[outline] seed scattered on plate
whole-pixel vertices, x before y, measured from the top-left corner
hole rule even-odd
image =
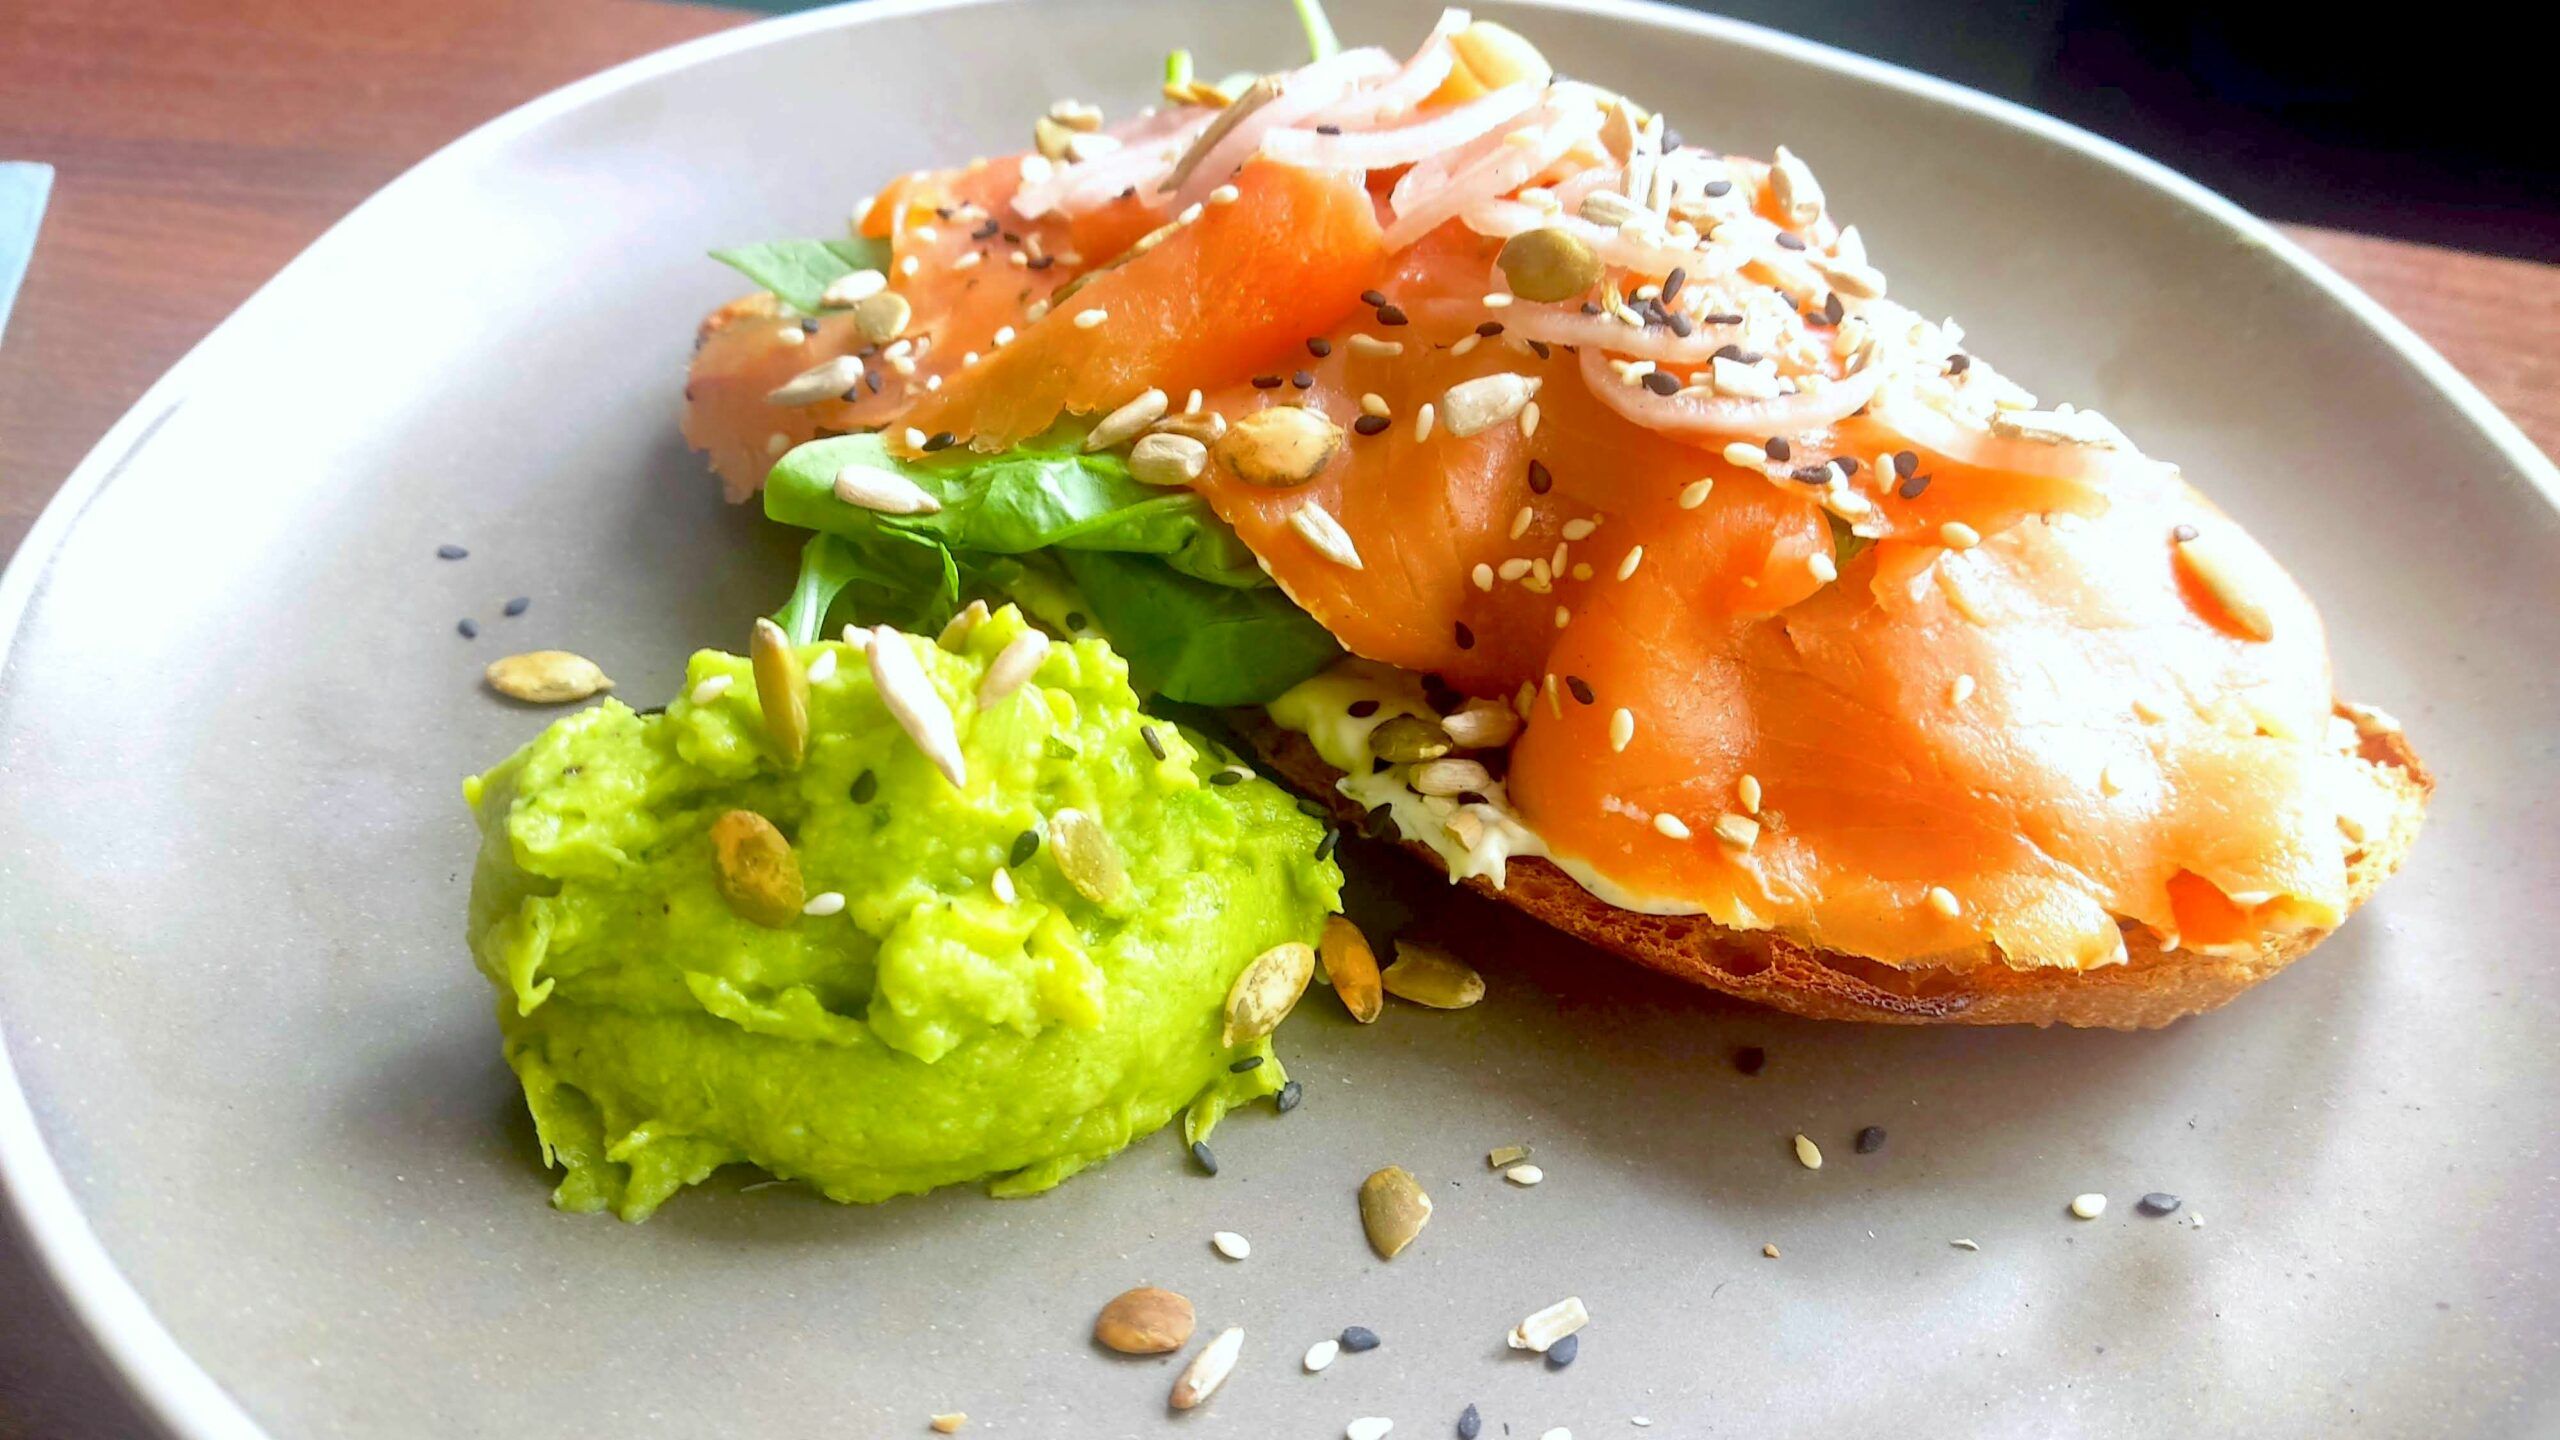
[[[1781,1250],[1773,1243],[1768,1243],[1763,1245],[1762,1252],[1764,1257],[1774,1259],[1781,1258]]]
[[[1275,1097],[1275,1107],[1278,1112],[1285,1114],[1296,1109],[1303,1099],[1303,1085],[1295,1079],[1286,1082]]]
[[[2176,1212],[2182,1205],[2181,1197],[2164,1192],[2150,1192],[2143,1195],[2137,1203],[2137,1208],[2144,1214],[2154,1216],[2165,1216]]]
[[[2075,1196],[2069,1206],[2070,1212],[2076,1217],[2083,1220],[2093,1220],[2103,1215],[2107,1207],[2107,1197],[2101,1193],[2091,1192]]]
[[[1397,941],[1397,959],[1380,976],[1384,990],[1398,997],[1434,1009],[1463,1009],[1478,1003],[1485,995],[1485,984],[1479,972],[1437,947],[1413,941]]]
[[[1808,1136],[1800,1132],[1793,1136],[1794,1154],[1803,1167],[1810,1170],[1822,1169],[1823,1159],[1819,1146]]]
[[[1319,1340],[1307,1350],[1303,1359],[1303,1367],[1309,1373],[1318,1373],[1330,1366],[1337,1357],[1340,1349],[1339,1343],[1333,1339]]]
[[[1345,1440],[1381,1440],[1393,1429],[1393,1421],[1386,1417],[1364,1417],[1350,1421],[1345,1430]]]
[[[1570,1334],[1561,1338],[1548,1348],[1545,1357],[1548,1368],[1559,1370],[1571,1365],[1578,1356],[1579,1334]]]
[[[1503,1177],[1513,1184],[1524,1188],[1534,1186],[1542,1182],[1544,1175],[1542,1168],[1534,1164],[1523,1164],[1512,1165],[1503,1171]]]
[[[1354,1325],[1345,1327],[1338,1338],[1342,1348],[1348,1353],[1364,1353],[1378,1348],[1383,1341],[1372,1329],[1364,1326]]]
[[[1173,1385],[1169,1399],[1172,1408],[1182,1410],[1195,1408],[1209,1398],[1234,1370],[1245,1332],[1239,1327],[1230,1327],[1219,1334],[1187,1364]]]
[[[1588,1310],[1578,1296],[1569,1296],[1526,1317],[1510,1331],[1506,1342],[1511,1349],[1536,1351],[1543,1354],[1559,1341],[1580,1331],[1591,1320]]]
[[[476,639],[479,633],[479,628],[476,621],[466,617],[458,621],[456,627],[457,633],[466,639]]]
[[[1762,1046],[1744,1046],[1734,1051],[1733,1062],[1737,1072],[1747,1076],[1756,1076],[1762,1072],[1767,1062],[1767,1053]]]
[[[1455,1432],[1459,1440],[1478,1440],[1482,1430],[1482,1421],[1478,1407],[1470,1402],[1460,1414],[1456,1423]]]
[[[1340,914],[1328,916],[1322,930],[1317,954],[1335,993],[1355,1020],[1364,1025],[1376,1021],[1383,1007],[1383,985],[1373,950],[1358,926]]]
[[[465,547],[458,544],[446,543],[438,546],[436,552],[437,558],[449,561],[458,561],[468,557],[469,551]]]
[[[1218,1252],[1227,1259],[1239,1261],[1249,1258],[1252,1246],[1246,1236],[1233,1231],[1219,1231],[1212,1234],[1211,1243]]]
[[[1858,1130],[1853,1147],[1857,1153],[1864,1154],[1876,1153],[1882,1149],[1886,1140],[1886,1132],[1882,1127],[1868,1126]]]
[[[1113,1297],[1097,1316],[1094,1329],[1095,1340],[1111,1350],[1128,1354],[1162,1354],[1179,1350],[1192,1336],[1196,1318],[1191,1301],[1180,1294],[1154,1287],[1138,1287]]]
[[[1235,979],[1226,998],[1221,1044],[1229,1047],[1270,1034],[1292,1010],[1312,977],[1315,955],[1311,948],[1300,942],[1285,942],[1260,953]]]
[[[1367,1238],[1381,1258],[1392,1260],[1417,1237],[1432,1216],[1433,1203],[1412,1174],[1401,1166],[1389,1166],[1370,1174],[1359,1189],[1359,1208]]]
[[[1963,1249],[1970,1252],[1977,1252],[1981,1249],[1978,1243],[1968,1238],[1957,1238],[1949,1241],[1951,1247]]]
[[[1193,1141],[1188,1149],[1196,1165],[1204,1174],[1214,1177],[1219,1173],[1219,1164],[1214,1153],[1205,1141]]]
[[[929,1422],[931,1429],[938,1434],[950,1435],[958,1433],[966,1424],[968,1418],[965,1412],[946,1412],[931,1416]]]
[[[1532,1152],[1528,1145],[1506,1145],[1494,1148],[1488,1152],[1488,1166],[1500,1170],[1517,1165],[1529,1158]]]
[[[612,689],[614,684],[594,662],[568,651],[546,650],[508,656],[491,662],[484,670],[485,682],[499,694],[532,704],[560,704],[581,700]]]
[[[531,603],[530,597],[519,596],[509,599],[502,608],[503,615],[509,618],[520,617],[528,611]]]

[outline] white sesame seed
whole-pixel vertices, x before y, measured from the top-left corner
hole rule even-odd
[[[1089,308],[1077,312],[1071,321],[1077,329],[1091,329],[1100,326],[1107,318],[1107,312],[1099,308]]]
[[[1228,1231],[1213,1232],[1211,1243],[1218,1252],[1227,1259],[1240,1261],[1250,1257],[1251,1245],[1246,1237],[1236,1232]]]
[[[1549,562],[1549,569],[1556,574],[1563,574],[1567,569],[1568,542],[1560,540],[1555,548],[1552,558]]]
[[[1416,413],[1415,436],[1417,443],[1429,440],[1436,417],[1436,407],[1428,401],[1421,405]]]
[[[1568,607],[1560,605],[1555,608],[1554,621],[1555,628],[1560,629],[1566,628],[1570,624],[1571,613]]]
[[[1817,583],[1828,584],[1836,580],[1838,575],[1836,562],[1830,552],[1816,551],[1806,555],[1807,568]]]
[[[1977,530],[1961,521],[1949,521],[1941,526],[1940,534],[1943,542],[1947,547],[1958,550],[1968,550],[1980,544],[1981,538]]]
[[[923,384],[923,389],[929,393],[937,392],[942,388],[943,378],[940,374],[935,374],[927,377]]]
[[[1960,705],[1967,701],[1976,691],[1978,685],[1971,674],[1958,674],[1950,684],[1949,693],[1950,704]]]
[[[1763,797],[1762,785],[1756,775],[1745,773],[1737,781],[1737,798],[1747,813],[1755,815],[1759,813]]]
[[[1517,540],[1523,537],[1534,521],[1534,513],[1532,507],[1524,504],[1516,512],[1509,529],[1509,538]]]
[[[821,685],[833,679],[837,672],[839,662],[837,650],[829,649],[821,652],[807,667],[805,677],[812,686]]]
[[[1482,337],[1474,334],[1469,334],[1450,346],[1449,352],[1452,357],[1462,357],[1472,351],[1480,342]]]
[[[788,346],[795,346],[804,343],[808,334],[796,323],[779,326],[774,333],[774,338],[777,343]]]
[[[1542,1168],[1534,1164],[1525,1163],[1512,1166],[1502,1172],[1505,1179],[1514,1184],[1525,1188],[1537,1185],[1543,1181],[1544,1175]]]
[[[1346,343],[1352,353],[1368,357],[1377,358],[1400,356],[1403,352],[1402,342],[1384,340],[1365,333],[1351,335]]]
[[[1724,446],[1723,456],[1729,463],[1757,470],[1764,468],[1767,457],[1762,447],[1746,441],[1733,441]]]
[[[1598,528],[1598,521],[1588,518],[1578,517],[1566,522],[1560,531],[1566,542],[1578,542],[1589,537]]]
[[[902,441],[908,448],[920,450],[928,438],[919,428],[908,426],[902,430]]]
[[[858,653],[867,653],[872,637],[868,628],[856,624],[848,623],[843,629],[841,636],[843,643]]]
[[[1635,718],[1630,708],[1620,707],[1613,711],[1609,724],[1609,741],[1612,752],[1623,752],[1632,740],[1635,729]]]
[[[1746,852],[1753,848],[1761,832],[1761,824],[1747,816],[1728,812],[1720,814],[1713,828],[1717,839],[1729,848]]]
[[[1232,184],[1223,184],[1210,191],[1206,198],[1207,203],[1214,206],[1221,206],[1233,203],[1240,197],[1240,189]]]
[[[915,372],[915,362],[911,357],[904,355],[884,356],[885,363],[892,372],[902,377],[911,377]]]
[[[1516,582],[1531,573],[1532,561],[1522,557],[1511,557],[1502,562],[1497,571],[1499,578],[1507,582]]]
[[[1678,497],[1678,506],[1683,509],[1695,509],[1702,505],[1712,492],[1714,481],[1710,478],[1697,480],[1683,487]]]
[[[1540,424],[1541,412],[1538,402],[1532,400],[1523,407],[1518,418],[1519,428],[1524,439],[1533,438]]]
[[[912,277],[919,273],[921,267],[921,263],[918,257],[911,254],[897,261],[897,268],[902,276]]]
[[[1496,576],[1494,569],[1488,564],[1480,562],[1473,567],[1471,578],[1479,590],[1489,592],[1495,584]]]
[[[2070,1211],[2076,1217],[2083,1220],[2094,1220],[2104,1214],[2108,1203],[2107,1197],[2102,1193],[2090,1192],[2075,1196],[2070,1203]]]
[[[1933,886],[1927,893],[1927,903],[1932,910],[1945,917],[1954,918],[1962,913],[1961,903],[1952,891],[1942,886]]]
[[[1010,324],[998,328],[991,337],[991,348],[1000,348],[1014,340],[1017,336],[1017,332]]]
[[[1351,1421],[1345,1431],[1345,1440],[1382,1440],[1392,1429],[1394,1421],[1385,1417],[1363,1417]]]
[[[1483,297],[1482,302],[1485,307],[1491,309],[1507,308],[1514,303],[1516,297],[1506,292],[1490,292]]]
[[[964,253],[951,264],[954,271],[964,271],[975,268],[983,262],[986,255],[983,251],[972,250]]]
[[[980,352],[973,350],[965,351],[961,359],[961,365],[964,369],[973,367],[980,362],[981,358]]]
[[[1686,840],[1692,838],[1692,832],[1687,824],[1677,816],[1664,811],[1653,816],[1652,826],[1660,834],[1676,840]]]
[[[1970,1252],[1978,1252],[1981,1248],[1974,1240],[1967,1238],[1959,1238],[1948,1241],[1951,1247],[1963,1249]]]
[[[1196,222],[1201,216],[1204,208],[1197,202],[1184,208],[1176,217],[1176,223],[1182,225],[1188,225]]]
[[[733,685],[733,677],[726,674],[718,674],[706,678],[693,688],[689,696],[690,702],[698,707],[717,702]]]
[[[774,432],[768,436],[766,449],[769,456],[780,456],[792,447],[792,441],[788,434],[781,432]]]
[[[2112,796],[2120,793],[2126,787],[2117,767],[2112,761],[2102,766],[2098,776],[2098,787],[2103,795]]]
[[[1588,581],[1593,577],[1594,571],[1590,563],[1576,562],[1571,568],[1570,574],[1575,581]]]
[[[1792,1143],[1795,1155],[1803,1167],[1810,1170],[1819,1170],[1823,1163],[1822,1154],[1817,1144],[1808,1136],[1800,1132],[1794,1135]]]
[[[1339,1341],[1327,1338],[1312,1345],[1305,1354],[1302,1364],[1308,1373],[1319,1373],[1332,1364],[1339,1354]]]
[[[1548,672],[1544,678],[1542,689],[1552,714],[1556,719],[1561,719],[1563,712],[1562,690],[1557,677],[1553,672]]]
[[[1359,399],[1359,407],[1364,414],[1388,418],[1392,412],[1388,402],[1380,395],[1374,392],[1364,392]]]
[[[990,890],[999,902],[1006,905],[1015,904],[1018,897],[1015,885],[1009,871],[999,868],[990,876]]]
[[[827,917],[841,913],[846,907],[846,898],[841,892],[825,891],[810,897],[801,909],[804,915],[814,917]]]

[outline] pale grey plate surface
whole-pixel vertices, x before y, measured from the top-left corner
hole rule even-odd
[[[1398,1011],[1364,1032],[1317,1003],[1285,1035],[1304,1109],[1235,1120],[1207,1180],[1163,1137],[1033,1203],[956,1193],[855,1211],[726,1176],[639,1228],[553,1213],[459,933],[472,832],[456,784],[542,723],[476,690],[478,666],[505,650],[560,644],[598,657],[638,704],[664,697],[689,647],[732,642],[786,580],[790,543],[717,495],[672,428],[692,320],[735,287],[703,248],[835,226],[845,204],[899,169],[1017,144],[1036,103],[1058,93],[1135,104],[1163,45],[1190,43],[1212,71],[1292,54],[1286,9],[1131,2],[1065,8],[875,6],[766,25],[607,75],[464,141],[370,202],[215,334],[92,457],[0,585],[0,1026],[19,1091],[0,1082],[0,1149],[19,1217],[146,1402],[182,1431],[212,1435],[909,1434],[954,1408],[983,1436],[1331,1436],[1360,1414],[1434,1437],[1472,1400],[1498,1435],[1741,1434],[2524,1434],[2560,1422],[2553,1134],[2560,703],[2548,661],[2560,606],[2560,535],[2545,465],[2434,360],[2228,212],[2053,127],[1809,47],[1648,10],[1519,17],[1566,70],[1661,100],[1693,139],[1755,153],[1782,139],[1814,159],[1907,298],[1966,319],[1976,346],[2050,396],[2096,400],[2250,523],[2325,604],[2344,691],[2401,713],[2444,784],[2412,869],[2318,955],[2224,1012],[2151,1035],[1881,1030],[1802,1024],[1653,981],[1363,855],[1369,897],[1455,939],[1489,971],[1492,999],[1457,1016]],[[1228,1391],[1180,1421],[1161,1407],[1173,1366],[1094,1353],[1084,1334],[1099,1301],[1142,1280],[1178,1287],[1250,1339]],[[1349,1199],[1361,1174],[1396,1161],[1427,1177],[1439,1218],[1393,1266],[1367,1253]],[[1503,1353],[1512,1321],[1570,1292],[1597,1316],[1568,1372]],[[1339,5],[1348,39],[1409,45],[1428,9]],[[1310,1378],[1298,1354],[1352,1322],[1388,1343]],[[1548,1181],[1520,1192],[1487,1174],[1487,1146],[1533,1142]],[[2187,1197],[2174,1221],[2133,1214],[2149,1189]],[[1788,1158],[1799,1129],[1832,1155],[1818,1174]],[[1221,1227],[1253,1237],[1241,1266],[1207,1249]],[[2063,1212],[2086,1189],[2116,1197],[2094,1224]],[[1768,1047],[1758,1079],[1734,1073],[1737,1045]],[[1850,1153],[1864,1124],[1891,1130],[1882,1154]]]

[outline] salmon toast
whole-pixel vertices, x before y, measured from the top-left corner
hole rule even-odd
[[[2095,410],[2041,400],[1902,301],[1801,156],[1734,157],[1685,140],[1638,100],[1556,75],[1526,38],[1450,10],[1410,56],[1335,50],[1296,70],[1206,83],[1170,72],[1163,103],[1117,124],[1071,101],[1038,117],[1031,151],[903,177],[858,208],[852,235],[707,320],[687,379],[685,431],[736,497],[819,533],[811,563],[834,574],[802,622],[910,591],[953,611],[978,598],[1013,600],[1063,634],[1107,632],[1163,698],[1227,705],[1269,766],[1340,817],[1566,932],[1677,976],[1803,1015],[1888,1021],[2150,1027],[2223,1003],[2329,935],[2404,859],[2432,783],[2395,721],[2335,697],[2321,616],[2280,564],[2196,488]]]

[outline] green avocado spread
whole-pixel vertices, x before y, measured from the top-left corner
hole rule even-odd
[[[692,656],[683,695],[656,715],[609,701],[565,718],[465,789],[482,831],[468,918],[475,960],[497,989],[506,1058],[523,1085],[547,1160],[567,1170],[554,1202],[638,1220],[721,1165],[744,1161],[851,1203],[983,1179],[998,1195],[1039,1192],[1187,1112],[1196,1139],[1230,1106],[1278,1091],[1286,1079],[1267,1038],[1222,1045],[1223,1002],[1240,971],[1274,944],[1314,941],[1338,897],[1340,871],[1317,853],[1322,829],[1274,785],[1245,777],[1206,740],[1140,712],[1122,661],[1100,640],[1053,644],[1027,684],[982,710],[977,698],[991,662],[1029,626],[1010,606],[943,642],[884,634],[911,649],[956,727],[964,783],[949,781],[884,704],[862,647],[830,642],[797,649],[810,677],[804,759],[787,766],[765,726],[749,661],[715,651]],[[809,907],[776,927],[746,919],[724,895],[712,827],[734,810],[761,816],[789,844]],[[1095,819],[1128,876],[1098,904],[1062,872],[1050,832],[1062,809]]]

